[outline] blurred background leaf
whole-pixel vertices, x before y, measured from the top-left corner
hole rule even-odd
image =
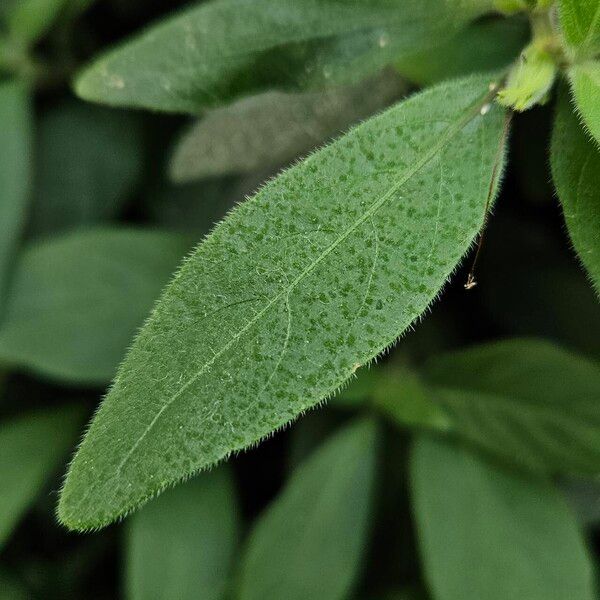
[[[174,599],[181,600],[218,600],[226,597],[226,589],[231,583],[231,568],[239,534],[239,517],[235,489],[229,465],[224,465],[212,471],[203,473],[169,491],[134,515],[127,526],[127,599],[132,600]]]
[[[25,219],[28,194],[30,190],[32,161],[31,156],[32,117],[29,93],[23,84],[14,81],[0,82],[0,264],[0,303],[4,304],[6,293],[7,279],[10,275],[10,266],[16,254],[16,247],[21,235],[21,228]]]
[[[369,516],[375,476],[376,431],[374,423],[365,420],[354,423],[340,431],[317,450],[295,471],[281,495],[258,520],[250,536],[243,560],[239,586],[240,600],[259,600],[268,597],[292,600],[310,598],[333,600],[345,598],[356,580],[367,542]]]
[[[68,234],[30,245],[22,255],[17,266],[9,298],[6,317],[0,329],[0,357],[5,363],[34,370],[48,376],[79,384],[101,384],[110,381],[134,334],[145,318],[166,282],[191,246],[190,239],[183,235],[166,232],[120,228],[116,229],[98,229]]]
[[[29,233],[36,236],[58,233],[79,227],[94,225],[111,220],[119,214],[139,183],[142,173],[143,151],[139,121],[132,114],[106,109],[98,109],[85,104],[71,101],[63,103],[47,111],[39,121],[36,148],[35,190],[29,223]]]
[[[55,471],[64,466],[68,449],[74,447],[82,422],[83,412],[78,406],[67,407],[42,410],[16,418],[0,422],[0,548],[6,540],[22,515],[33,501],[46,481]]]
[[[595,598],[592,565],[579,527],[564,501],[550,484],[532,479],[525,479],[493,466],[464,448],[427,437],[420,437],[414,448],[411,462],[414,508],[424,569],[435,600],[505,600],[509,598],[520,598],[530,600],[563,600],[570,597],[586,600]]]

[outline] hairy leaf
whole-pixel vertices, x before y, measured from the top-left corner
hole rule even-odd
[[[66,407],[36,412],[10,420],[0,421],[0,547],[2,546],[23,514],[35,498],[46,481],[66,456],[67,450],[75,443],[78,429],[81,425],[83,414],[79,407]]]
[[[295,471],[282,493],[259,519],[250,537],[242,567],[239,595],[240,600],[260,600],[267,598],[339,600],[346,598],[356,577],[361,557],[366,545],[368,519],[375,475],[376,429],[372,421],[358,421],[336,434],[318,449]]]
[[[537,104],[545,102],[556,77],[557,69],[554,57],[544,44],[535,41],[521,52],[518,63],[512,69],[507,80],[506,85],[499,93],[498,97],[500,102],[507,107],[511,107],[518,111],[525,111]]]
[[[403,56],[394,65],[403,76],[420,85],[426,85],[460,76],[507,67],[518,56],[528,39],[528,30],[526,22],[520,18],[505,19],[505,18],[474,22],[449,40],[439,44],[432,48]]]
[[[388,347],[431,303],[482,225],[489,187],[501,149],[503,118],[501,108],[490,104],[489,77],[480,76],[432,88],[371,119],[266,185],[254,198],[238,206],[183,265],[134,344],[71,467],[60,504],[60,518],[73,529],[101,526],[131,509],[166,486],[255,443],[335,391],[359,367]]]
[[[45,234],[92,224],[107,220],[116,215],[140,178],[142,164],[142,152],[139,124],[126,113],[92,107],[77,103],[66,103],[46,112],[39,125],[37,152],[36,185],[30,225],[33,234]]]
[[[563,600],[567,598],[591,600],[595,597],[592,565],[576,521],[563,500],[552,486],[540,481],[524,479],[489,464],[473,453],[445,442],[423,437],[416,442],[411,461],[412,489],[419,542],[425,573],[436,600],[503,600],[520,598],[530,600]]]
[[[330,138],[351,124],[386,106],[401,96],[406,86],[397,78],[387,73],[383,76],[368,80],[356,86],[321,92],[291,93],[272,91],[243,99],[229,106],[215,110],[191,127],[177,146],[170,168],[172,179],[180,182],[233,173],[247,173],[284,164]]]
[[[131,600],[152,600],[158,598],[185,600],[221,600],[230,577],[230,568],[239,533],[239,517],[232,474],[225,465],[216,470],[202,475],[166,493],[134,516],[129,524],[127,543],[127,597]]]
[[[510,462],[536,471],[596,474],[600,473],[600,368],[597,364],[546,342],[523,339],[492,343],[437,357],[430,361],[425,369],[428,381],[438,386],[432,394],[450,416],[456,434]]]
[[[105,55],[83,72],[77,83],[77,93],[84,98],[116,105],[140,106],[161,110],[193,113],[243,94],[277,85],[298,86],[331,82],[339,83],[345,78],[354,78],[390,63],[395,55],[425,46],[455,32],[471,19],[491,8],[491,0],[368,0],[363,2],[328,0],[214,0],[189,9],[142,34],[133,40]]]
[[[131,339],[174,269],[189,247],[189,239],[172,233],[118,229],[114,230],[95,230],[70,234],[30,246],[18,261],[7,308],[7,314],[0,328],[0,358],[3,362],[32,369],[53,377],[81,383],[101,383],[110,380]]]
[[[574,66],[571,70],[570,75],[572,88],[577,108],[583,118],[583,122],[595,139],[596,143],[600,146],[600,61],[593,61]]]
[[[0,301],[3,305],[6,292],[6,284],[9,273],[9,268],[14,258],[15,248],[19,238],[25,214],[30,184],[31,152],[31,110],[28,92],[21,84],[14,82],[0,83]]]
[[[596,53],[600,52],[600,0],[558,0],[559,11],[562,30],[567,42],[573,47],[578,55],[590,56]]]
[[[590,277],[596,290],[600,295],[600,153],[598,147],[588,138],[578,122],[564,92],[559,100],[552,141],[551,163],[553,179],[557,189],[571,241]]]

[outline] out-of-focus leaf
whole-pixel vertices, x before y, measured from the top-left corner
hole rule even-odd
[[[23,514],[28,508],[48,478],[53,475],[69,449],[76,441],[78,429],[81,425],[83,414],[79,407],[64,407],[32,413],[18,418],[0,422],[0,548],[7,539]]]
[[[504,139],[502,110],[491,103],[490,76],[477,76],[429,89],[368,121],[266,185],[255,197],[235,208],[188,259],[141,332],[71,466],[60,504],[60,518],[72,528],[99,527],[127,512],[164,487],[258,441],[331,394],[358,369],[392,343],[433,300],[478,231],[484,219],[487,196]],[[163,457],[174,447],[183,449],[168,461]]]
[[[20,43],[26,45],[30,45],[40,39],[53,24],[62,11],[70,1],[68,0],[14,0],[10,5],[5,15],[8,28],[12,36]]]
[[[31,176],[31,111],[29,95],[25,88],[17,82],[0,83],[0,300],[3,304],[6,293],[6,284],[9,273],[9,266],[14,259],[15,247],[19,238],[25,214]]]
[[[425,85],[473,73],[499,69],[507,66],[517,57],[527,41],[528,30],[526,22],[520,18],[498,19],[478,21],[470,25],[451,39],[428,50],[406,55],[396,62],[396,67],[403,76],[421,85]]]
[[[569,478],[562,481],[560,486],[569,504],[583,526],[597,526],[600,522],[600,479],[593,479]]]
[[[600,61],[591,61],[572,67],[570,74],[571,82],[573,93],[578,110],[583,118],[583,122],[595,139],[597,146],[600,146]]]
[[[0,569],[0,600],[28,600],[30,597],[24,587],[23,587],[7,572]]]
[[[242,566],[239,595],[240,600],[262,600],[266,598],[337,600],[346,598],[355,580],[367,540],[369,511],[375,475],[376,429],[373,422],[364,420],[354,423],[332,437],[303,463],[292,476],[282,493],[259,519],[250,537]]]
[[[600,150],[585,134],[570,106],[566,94],[562,93],[559,101],[552,142],[551,160],[553,177],[563,209],[564,216],[572,243],[582,263],[586,269],[596,290],[600,295]]]
[[[579,56],[590,56],[600,51],[600,0],[558,0],[561,27],[565,38]]]
[[[597,364],[545,341],[522,339],[492,343],[433,358],[425,367],[427,381],[438,386],[432,393],[434,398],[449,413],[457,435],[514,464],[540,472],[600,474],[600,368]]]
[[[192,480],[167,492],[133,517],[129,525],[127,555],[127,599],[134,600],[174,599],[181,600],[221,600],[224,596],[225,587],[229,583],[231,563],[238,538],[239,520],[238,510],[232,474],[225,464],[210,473],[204,473]]]
[[[436,600],[505,600],[509,599],[546,600],[564,600],[568,598],[591,600],[595,598],[592,565],[576,521],[563,500],[552,486],[544,482],[524,479],[489,464],[473,453],[449,443],[423,437],[416,442],[411,461],[413,501],[420,547],[425,573]]]
[[[357,408],[361,406],[371,406],[384,414],[398,425],[405,427],[425,427],[440,430],[446,430],[451,427],[450,420],[441,407],[432,401],[430,393],[416,373],[403,365],[390,364],[380,368],[362,369],[357,373],[357,379],[352,381],[348,387],[342,390],[330,400],[331,405],[349,408]]]
[[[395,55],[425,47],[453,34],[470,20],[492,8],[492,0],[370,0],[362,3],[327,0],[217,0],[198,5],[154,27],[97,60],[78,79],[76,89],[81,98],[117,105],[141,106],[161,110],[196,113],[203,108],[224,102],[244,93],[279,85],[335,82],[365,74],[365,67],[377,69],[392,61]],[[381,56],[380,60],[373,60],[373,54]]]
[[[433,401],[429,390],[425,387],[416,374],[405,368],[397,367],[382,370],[382,375],[373,391],[372,400],[374,407],[385,414],[398,424],[407,427],[422,427],[445,431],[452,427],[451,420],[441,406]]]
[[[114,217],[118,212],[138,181],[142,166],[142,150],[138,122],[127,113],[92,107],[77,103],[67,103],[48,111],[40,120],[37,147],[36,184],[30,226],[33,234],[45,234],[97,223]]]
[[[274,91],[243,99],[229,106],[215,110],[199,121],[186,133],[177,146],[170,168],[172,180],[180,182],[233,173],[248,173],[286,163],[332,137],[351,124],[377,111],[401,96],[406,86],[397,78],[387,73],[380,77],[369,80],[353,87],[337,88],[328,91],[297,94]]]
[[[125,229],[101,230],[69,234],[30,246],[19,260],[9,298],[6,317],[0,329],[0,358],[3,362],[32,369],[53,377],[80,383],[103,383],[110,380],[130,341],[173,271],[190,246],[190,240],[184,236],[170,233]]]

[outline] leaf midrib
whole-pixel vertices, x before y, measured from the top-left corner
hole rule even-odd
[[[419,171],[456,135],[471,121],[479,114],[481,107],[491,101],[496,94],[496,86],[491,86],[490,90],[466,110],[461,118],[457,120],[453,126],[449,126],[445,132],[424,156],[409,169],[404,176],[366,210],[364,214],[349,227],[335,240],[286,287],[279,292],[245,325],[233,335],[231,339],[190,377],[159,410],[143,432],[134,443],[117,467],[114,477],[118,476],[137,448],[167,409],[219,358],[237,342],[255,323],[259,321],[272,306],[290,294],[292,290],[359,227],[363,223],[378,211],[386,202],[392,196]]]

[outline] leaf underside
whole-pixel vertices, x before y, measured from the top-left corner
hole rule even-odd
[[[59,518],[70,528],[84,529],[102,526],[123,515],[168,486],[257,442],[333,393],[358,368],[387,348],[431,303],[482,226],[488,191],[502,136],[503,110],[491,105],[490,76],[477,76],[432,88],[388,110],[279,176],[250,200],[240,205],[219,225],[184,264],[136,340],[72,464],[59,504]]]

